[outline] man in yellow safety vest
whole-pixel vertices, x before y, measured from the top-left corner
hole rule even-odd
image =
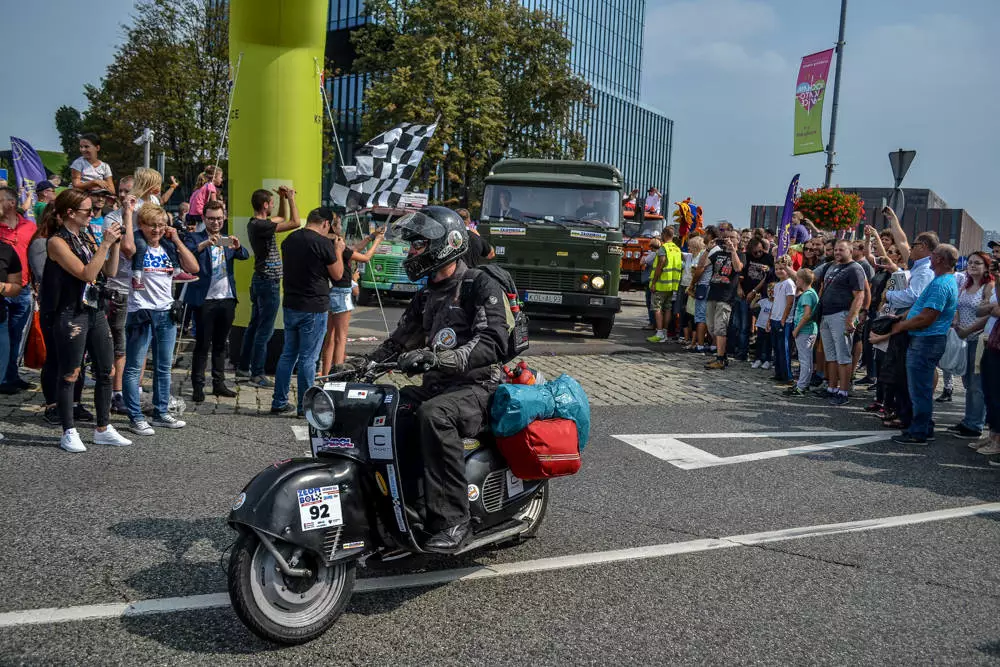
[[[674,242],[674,230],[672,226],[667,226],[661,233],[662,246],[654,259],[652,274],[650,280],[650,289],[652,293],[652,305],[655,317],[656,331],[654,335],[647,338],[648,342],[665,342],[667,338],[665,329],[672,311],[672,304],[674,296],[678,289],[682,273],[682,254],[680,249]]]

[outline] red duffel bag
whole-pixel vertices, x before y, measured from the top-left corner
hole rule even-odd
[[[534,421],[526,428],[512,436],[496,438],[499,448],[509,465],[511,473],[518,478],[527,480],[544,479],[575,474],[581,468],[581,459],[578,447],[578,435],[575,422],[568,419],[554,418]]]

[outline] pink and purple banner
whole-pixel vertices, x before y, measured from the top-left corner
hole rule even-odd
[[[796,87],[795,120],[794,155],[798,155],[821,152],[825,149],[822,134],[822,113],[828,75],[834,52],[834,48],[803,57],[801,64]]]

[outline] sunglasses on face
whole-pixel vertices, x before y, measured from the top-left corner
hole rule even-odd
[[[421,250],[427,247],[429,243],[429,241],[425,239],[416,239],[410,242],[411,248],[415,250]]]
[[[88,214],[92,212],[93,208],[94,207],[90,207],[88,208],[80,208],[74,209],[78,212],[88,213]]]

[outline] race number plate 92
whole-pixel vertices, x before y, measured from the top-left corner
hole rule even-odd
[[[297,493],[302,531],[307,531],[339,526],[343,524],[339,487],[335,485],[303,489],[298,489]]]

